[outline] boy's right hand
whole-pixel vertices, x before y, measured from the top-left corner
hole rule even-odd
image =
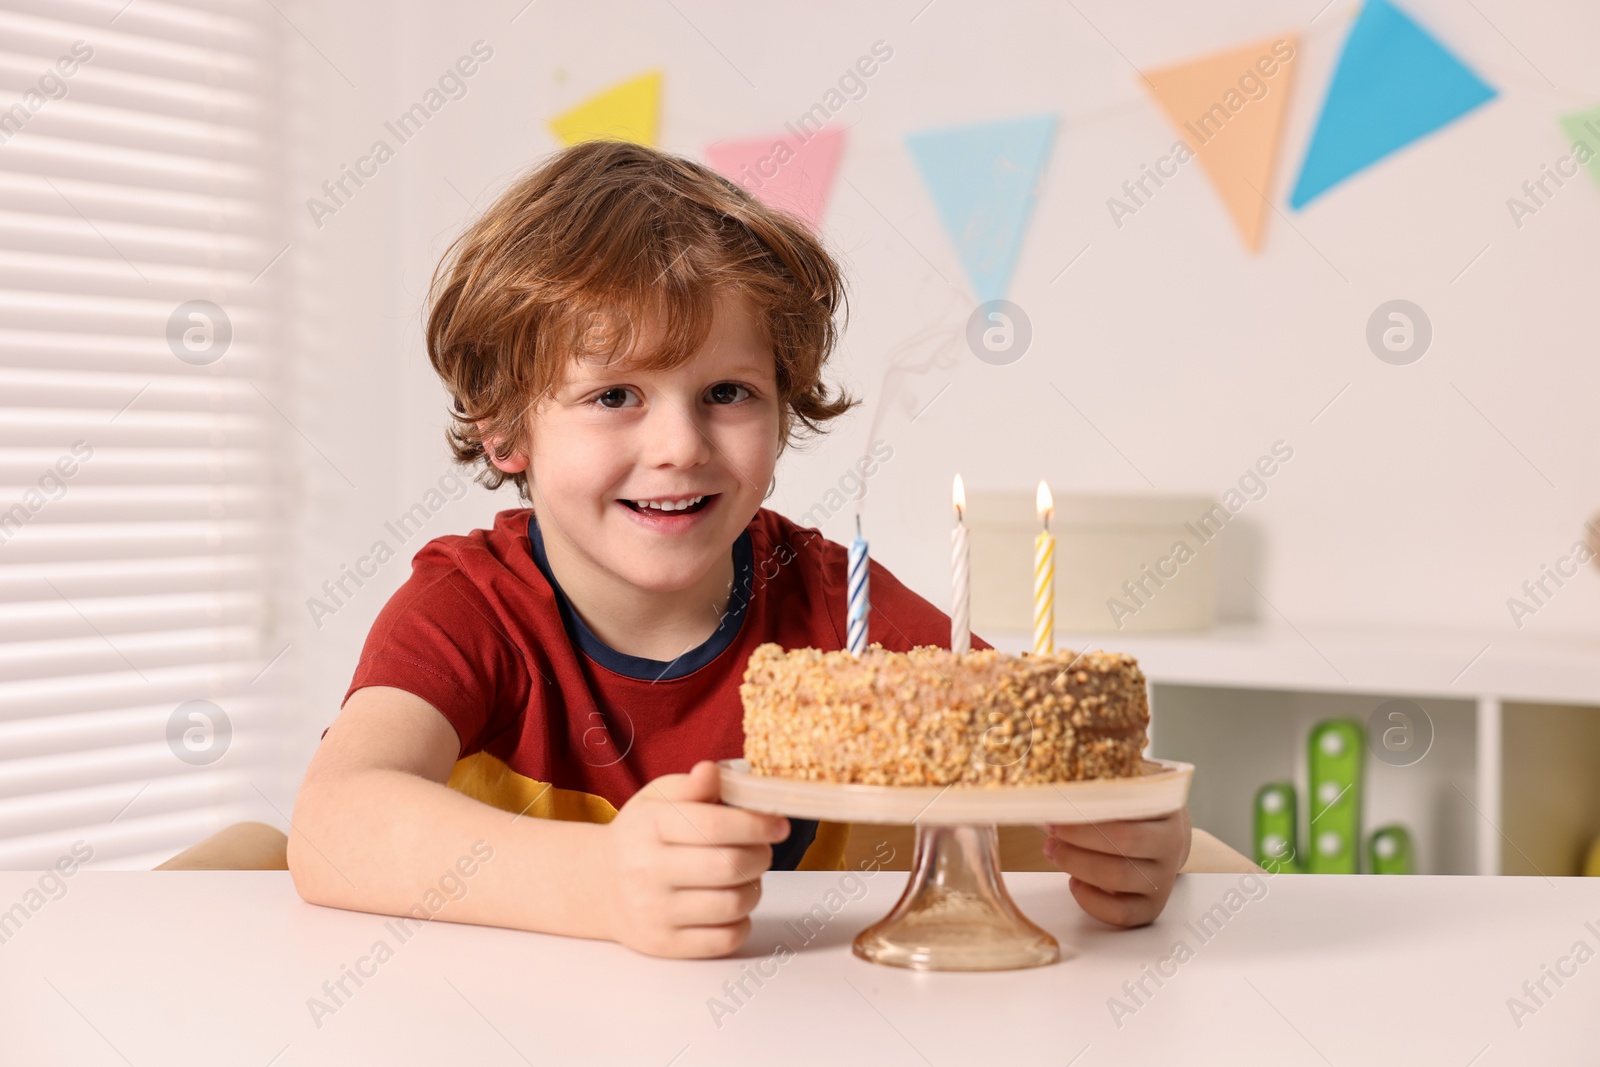
[[[719,805],[720,782],[715,762],[699,761],[688,774],[664,775],[647,784],[625,803],[607,827],[606,840],[612,938],[639,951],[664,957],[707,958],[728,955],[747,939],[751,925],[749,915],[760,898],[760,876],[771,866],[771,844],[789,836],[788,819]]]

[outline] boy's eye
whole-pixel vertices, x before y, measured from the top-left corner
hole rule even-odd
[[[603,392],[595,398],[595,402],[602,406],[609,408],[619,408],[627,406],[631,395],[629,390],[619,387],[614,387]]]
[[[725,405],[739,402],[749,396],[749,391],[746,387],[733,383],[718,383],[710,389],[707,396],[711,403]]]

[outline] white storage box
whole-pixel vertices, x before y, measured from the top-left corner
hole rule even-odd
[[[1196,496],[1061,496],[1057,497],[1050,529],[1057,539],[1055,554],[1055,626],[1058,642],[1073,633],[1112,631],[1188,631],[1208,629],[1215,622],[1217,537],[1229,514],[1209,498]],[[1033,491],[969,492],[968,524],[971,532],[972,626],[979,635],[1003,631],[1031,633],[1034,538],[1041,530]]]

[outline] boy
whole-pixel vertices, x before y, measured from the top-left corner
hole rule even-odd
[[[742,755],[740,683],[747,655],[763,641],[836,650],[844,646],[846,549],[761,507],[783,447],[847,411],[855,402],[821,381],[845,297],[839,268],[809,232],[699,164],[627,143],[592,142],[566,149],[514,185],[452,247],[435,278],[427,335],[430,359],[454,398],[451,448],[492,490],[510,480],[532,508],[499,512],[492,529],[430,541],[372,627],[341,711],[311,763],[298,799],[288,858],[298,892],[313,903],[392,914],[410,913],[427,896],[426,916],[618,941],[650,955],[725,956],[745,941],[766,869],[842,869],[846,828],[720,806],[715,760]],[[1160,913],[1190,846],[1188,815],[1051,830],[1046,849],[1084,909],[1113,925],[1143,925]],[[870,640],[893,650],[948,642],[949,619],[873,563]]]

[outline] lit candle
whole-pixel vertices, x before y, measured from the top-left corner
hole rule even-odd
[[[953,591],[951,621],[951,650],[959,655],[970,651],[970,592],[968,531],[964,524],[964,514],[966,503],[962,479],[957,473],[953,486],[953,500],[956,522],[952,535],[952,573]]]
[[[848,650],[858,656],[867,648],[867,626],[869,610],[868,546],[861,533],[861,524],[859,513],[856,517],[857,535],[849,548],[848,567]]]
[[[1049,533],[1049,521],[1053,512],[1053,500],[1048,485],[1041,480],[1037,491],[1036,508],[1043,527],[1035,542],[1034,585],[1034,653],[1042,655],[1052,653],[1054,646],[1053,626],[1054,622],[1053,594],[1055,538]]]

